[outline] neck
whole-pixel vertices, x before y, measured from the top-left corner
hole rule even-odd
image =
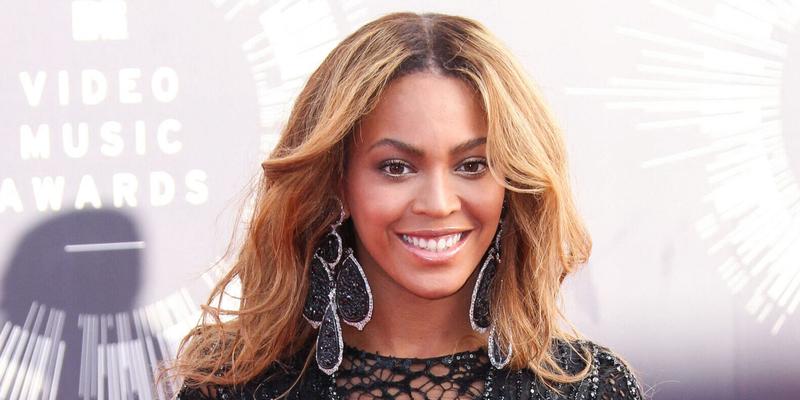
[[[475,277],[472,277],[459,291],[447,297],[436,299],[421,298],[390,282],[382,285],[383,279],[378,279],[372,287],[374,309],[372,318],[362,331],[342,323],[344,340],[347,344],[369,352],[406,358],[410,357],[427,358],[458,352],[475,350],[486,340],[471,329],[468,314]]]

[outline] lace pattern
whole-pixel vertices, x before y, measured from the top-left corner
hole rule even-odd
[[[478,399],[484,391],[485,380],[490,368],[488,357],[484,351],[464,352],[442,357],[424,359],[412,358],[397,358],[369,353],[347,346],[345,350],[343,372],[336,375],[337,393],[341,398],[356,400],[387,399],[410,400]]]
[[[274,400],[290,388],[286,399],[350,399],[360,400],[383,399],[413,400],[478,399],[531,400],[639,400],[643,398],[638,382],[622,361],[606,348],[587,341],[573,343],[579,348],[583,347],[592,352],[594,361],[587,377],[577,383],[556,385],[557,391],[548,388],[529,370],[497,370],[492,368],[485,350],[458,353],[447,356],[421,359],[417,358],[399,358],[370,353],[346,345],[341,368],[332,376],[325,375],[312,364],[297,385],[292,386],[302,367],[303,357],[297,357],[290,365],[293,369],[276,374],[276,369],[269,369],[251,381],[236,386],[221,386],[199,389],[184,385],[178,396],[177,400],[239,400]],[[582,358],[564,342],[558,344],[555,354],[562,367],[573,374],[585,367]]]

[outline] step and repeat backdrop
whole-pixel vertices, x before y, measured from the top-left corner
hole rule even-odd
[[[594,238],[591,262],[564,285],[564,305],[572,322],[584,335],[621,353],[633,365],[652,399],[793,399],[800,393],[800,191],[797,184],[800,173],[800,1],[688,0],[618,1],[614,3],[497,1],[386,2],[361,0],[244,0],[176,1],[74,0],[59,2],[4,2],[0,22],[0,396],[4,399],[166,399],[165,391],[153,386],[155,364],[172,356],[181,337],[197,320],[199,307],[226,266],[221,257],[245,224],[236,215],[249,207],[248,188],[254,183],[303,82],[335,44],[365,22],[391,11],[436,11],[474,17],[488,26],[517,56],[540,87],[566,133],[577,201]]]

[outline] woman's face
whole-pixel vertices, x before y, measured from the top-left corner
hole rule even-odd
[[[364,117],[350,148],[344,186],[345,206],[353,221],[356,232],[356,252],[372,286],[377,289],[400,289],[422,298],[436,299],[452,295],[462,288],[475,269],[491,242],[499,221],[505,189],[489,173],[486,157],[486,122],[477,96],[467,84],[455,78],[427,72],[411,74],[393,81],[385,90],[375,109]]]

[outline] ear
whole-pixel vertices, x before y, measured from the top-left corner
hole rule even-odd
[[[343,199],[342,203],[344,211],[344,218],[342,219],[347,220],[349,217],[350,219],[350,212],[346,202]]]
[[[346,197],[344,188],[346,188],[343,181],[339,183],[336,191],[337,195],[337,199],[341,202],[342,207],[344,211],[344,221],[350,217],[350,210],[347,197]]]

